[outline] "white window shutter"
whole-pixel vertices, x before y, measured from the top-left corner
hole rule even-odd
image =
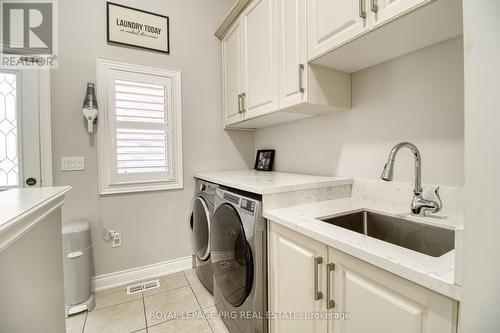
[[[102,81],[101,98],[105,99],[106,113],[103,124],[98,124],[100,158],[100,171],[101,193],[117,193],[177,188],[182,187],[182,178],[180,104],[180,73],[142,66],[98,60],[98,76]]]

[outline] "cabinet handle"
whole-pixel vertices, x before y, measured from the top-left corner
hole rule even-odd
[[[371,11],[375,13],[377,13],[379,9],[378,10],[378,5],[377,0],[371,0]]]
[[[240,93],[238,96],[238,112],[240,115],[243,111],[242,110],[242,105],[241,100],[242,100],[241,96],[242,97]]]
[[[329,310],[335,307],[335,301],[331,299],[330,295],[331,283],[331,272],[335,270],[335,264],[330,262],[327,266],[326,279],[326,304],[327,310]]]
[[[241,95],[242,103],[242,112],[246,112],[246,93],[242,93]]]
[[[74,252],[67,254],[67,258],[70,259],[75,259],[80,257],[83,256],[83,252],[81,251],[76,251],[78,252]]]
[[[299,91],[302,93],[306,92],[305,91],[303,84],[303,79],[304,71],[305,67],[304,64],[299,64]]]
[[[314,299],[315,301],[320,300],[323,298],[323,295],[321,291],[318,291],[318,287],[319,283],[318,281],[319,277],[319,265],[321,265],[323,261],[322,257],[317,257],[315,258],[314,259]]]
[[[367,17],[366,11],[365,8],[365,0],[359,0],[359,16],[364,19]]]

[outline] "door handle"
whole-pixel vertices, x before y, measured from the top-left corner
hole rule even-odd
[[[378,5],[377,0],[371,0],[371,11],[375,13],[377,13],[379,9],[378,10]]]
[[[299,91],[302,93],[304,93],[305,90],[303,84],[303,76],[305,67],[304,64],[299,64]]]
[[[30,177],[26,179],[26,182],[25,180],[26,185],[31,186],[32,186],[36,185],[37,181],[36,178]]]
[[[367,17],[366,11],[365,8],[365,0],[359,0],[359,16],[364,19]]]
[[[323,261],[322,257],[318,257],[314,258],[314,299],[315,301],[320,300],[324,297],[323,296],[322,292],[318,290],[319,283],[318,278],[319,280],[319,267],[322,263]]]
[[[331,297],[330,288],[331,290],[331,274],[335,269],[335,264],[330,262],[327,266],[326,279],[326,306],[327,310],[329,310],[335,307],[335,302]]]

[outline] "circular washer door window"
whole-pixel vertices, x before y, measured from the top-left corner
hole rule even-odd
[[[235,208],[229,204],[222,204],[216,211],[213,216],[211,240],[212,262],[214,270],[214,275],[217,286],[225,300],[235,307],[240,306],[248,296],[251,290],[253,277],[253,264],[251,252],[245,234],[241,220]]]
[[[204,261],[208,259],[210,255],[210,241],[209,237],[210,233],[210,212],[205,200],[201,197],[197,197],[194,203],[193,210],[193,244],[196,256],[201,260]]]

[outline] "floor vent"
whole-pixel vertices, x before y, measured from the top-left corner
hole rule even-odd
[[[154,280],[153,280],[135,284],[131,285],[127,287],[127,295],[139,293],[145,291],[152,289],[158,288],[160,287],[160,283],[158,279]]]

